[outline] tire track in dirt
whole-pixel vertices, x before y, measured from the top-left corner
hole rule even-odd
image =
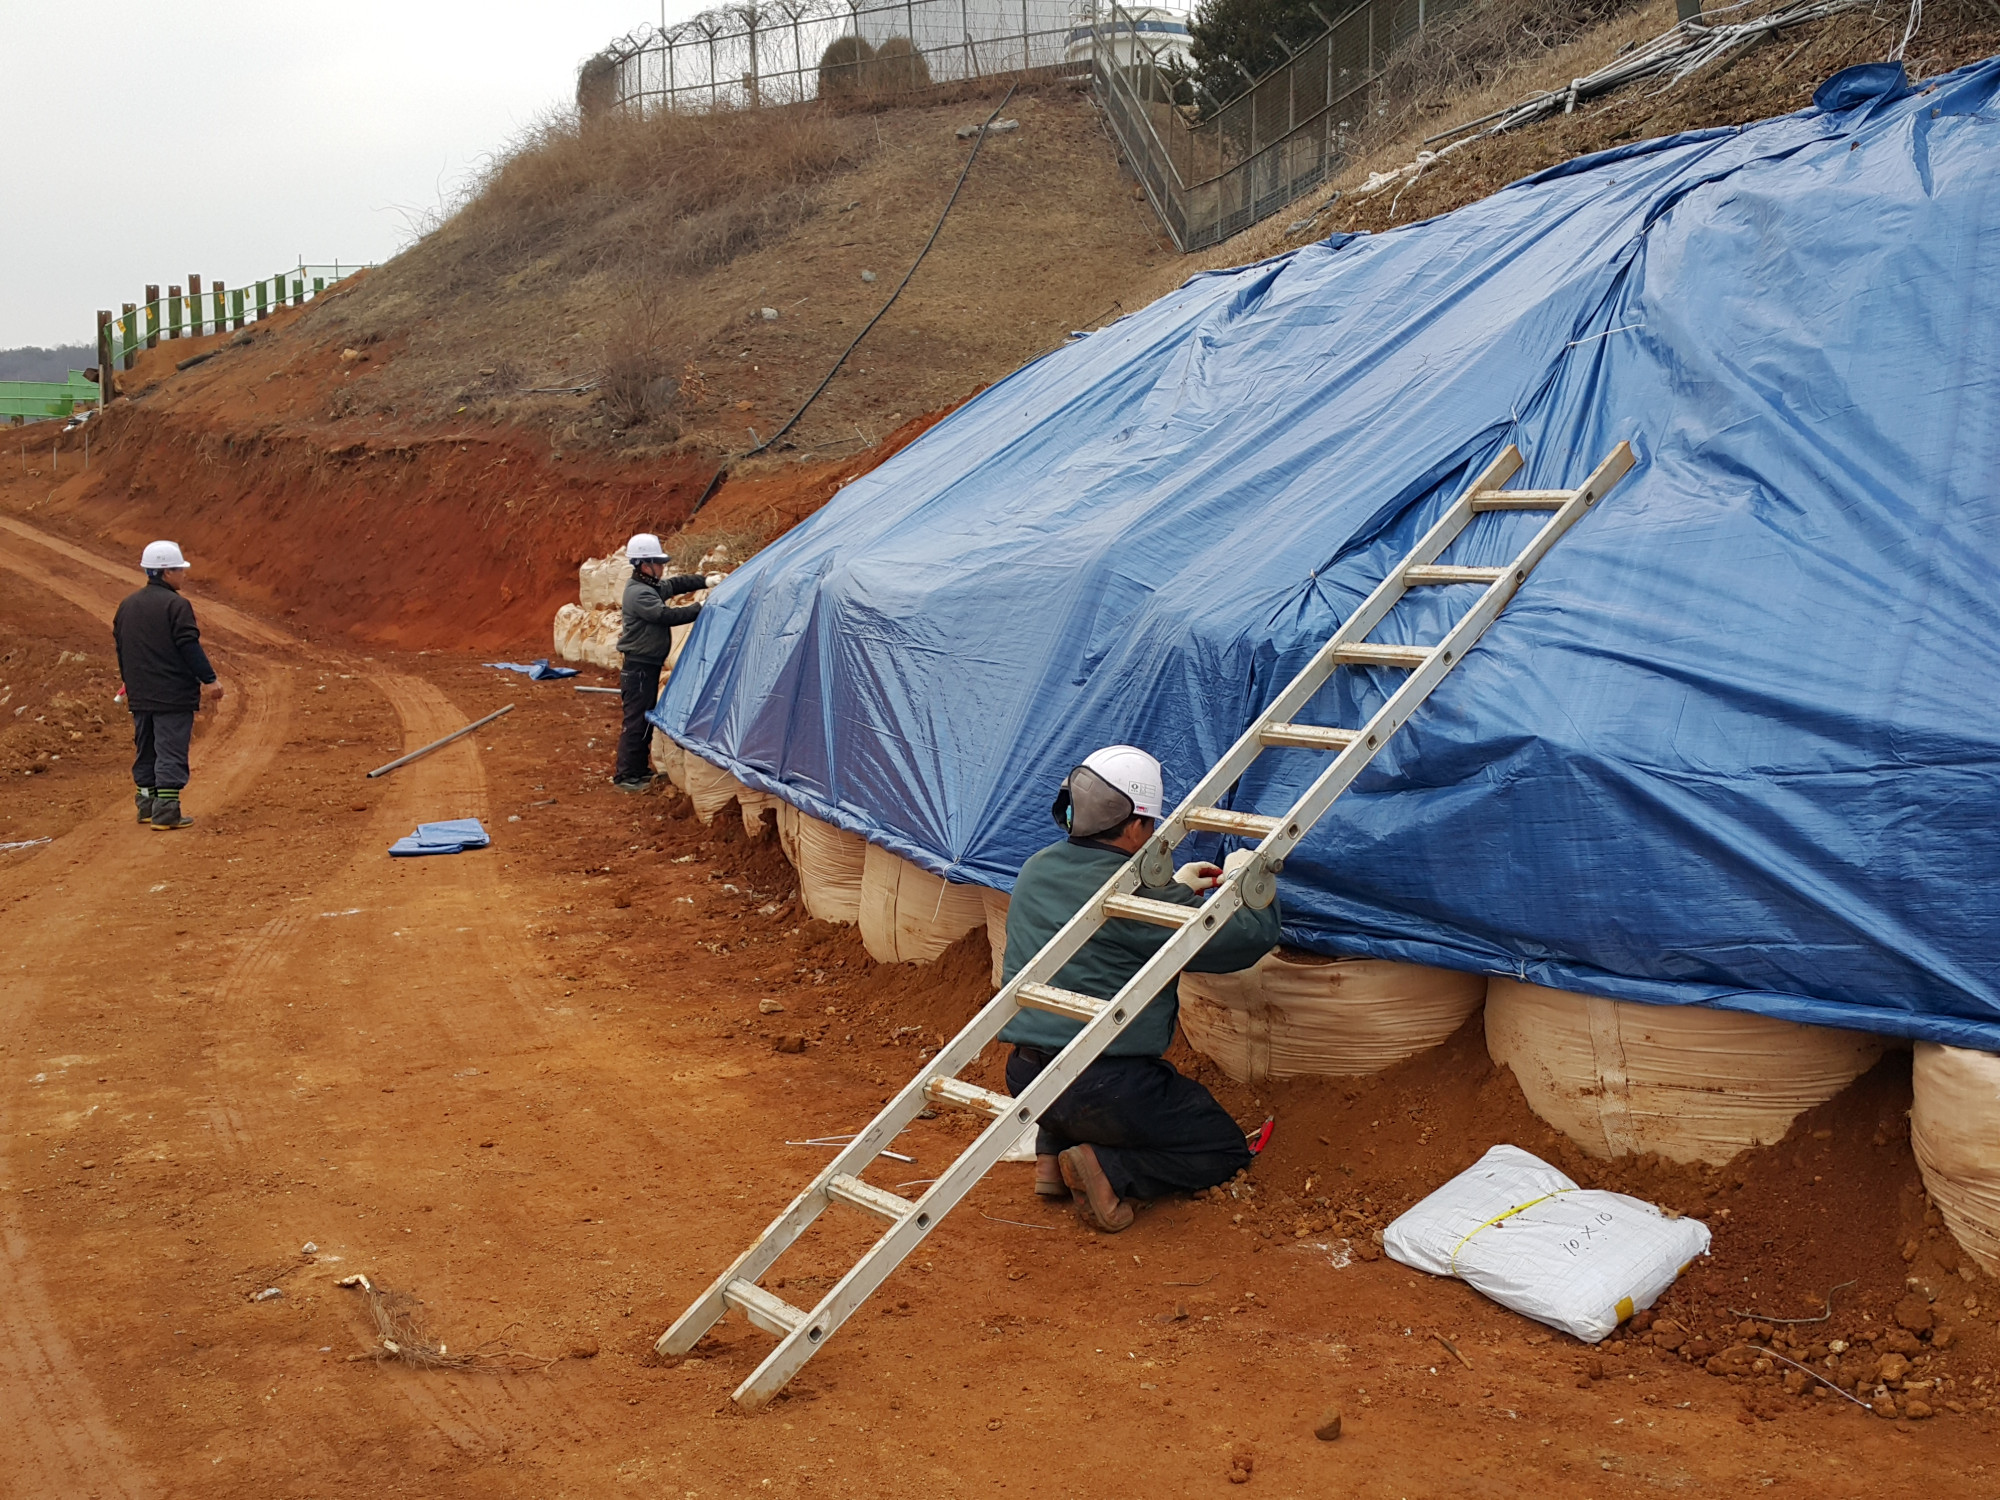
[[[15,1436],[9,1488],[18,1494],[146,1496],[157,1488],[128,1454],[91,1379],[65,1332],[63,1312],[52,1298],[11,1192],[0,1210],[0,1429]],[[134,844],[129,808],[122,800],[54,840],[38,857],[7,870],[0,898],[15,897],[6,907],[11,962],[0,974],[0,1034],[23,1037],[47,997],[48,977],[69,964],[68,983],[118,965],[91,930],[106,907],[125,906],[178,866],[180,851],[162,838]],[[204,788],[216,806],[230,805],[267,765],[283,741],[291,691],[288,674],[255,666],[242,674],[200,740]],[[121,593],[108,575],[129,586],[131,577],[111,568],[67,569],[53,576],[17,547],[0,550],[0,565],[107,622]],[[16,1170],[8,1157],[27,1103],[17,1069],[0,1089],[0,1181],[12,1182]],[[5,529],[35,542],[44,539],[21,524],[5,520]],[[95,948],[99,956],[76,969],[75,956]]]

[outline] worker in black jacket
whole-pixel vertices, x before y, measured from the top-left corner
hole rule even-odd
[[[182,810],[181,797],[189,776],[189,751],[195,714],[204,702],[220,700],[224,691],[202,646],[192,604],[179,592],[189,567],[176,542],[158,540],[144,547],[141,564],[149,582],[121,602],[114,615],[113,633],[127,705],[133,717],[136,753],[133,770],[138,821],[159,830],[177,830],[193,823]]]
[[[649,752],[651,732],[646,716],[658,699],[661,675],[672,648],[672,626],[693,624],[701,605],[672,606],[669,599],[720,583],[721,575],[666,575],[667,558],[657,534],[642,533],[631,536],[625,551],[633,573],[622,598],[622,630],[616,646],[623,656],[620,684],[623,708],[623,725],[616,756],[613,784],[622,791],[644,792],[653,780]]]

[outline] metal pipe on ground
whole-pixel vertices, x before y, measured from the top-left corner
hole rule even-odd
[[[480,727],[512,711],[515,705],[510,704],[502,708],[382,766],[365,773],[368,779],[376,778],[418,759],[470,733]]]

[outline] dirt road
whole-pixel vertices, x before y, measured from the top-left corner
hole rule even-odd
[[[979,990],[976,945],[928,971],[872,967],[851,934],[802,923],[781,857],[666,797],[621,798],[603,786],[612,703],[442,656],[378,659],[300,641],[205,594],[191,589],[230,696],[196,739],[191,830],[169,835],[134,826],[117,716],[7,778],[9,827],[53,841],[0,854],[0,1422],[12,1439],[0,1486],[6,1496],[980,1494],[1222,1493],[1236,1453],[1252,1458],[1251,1490],[1285,1495],[1584,1494],[1754,1486],[1842,1495],[1990,1493],[1991,1417],[1892,1425],[1832,1399],[1752,1415],[1739,1388],[1651,1347],[1592,1352],[1323,1234],[1278,1232],[1250,1201],[1162,1203],[1116,1240],[1030,1198],[1023,1175],[995,1176],[769,1410],[745,1417],[726,1398],[768,1343],[735,1319],[674,1368],[651,1361],[651,1340],[820,1160],[789,1141],[855,1127]],[[102,657],[110,611],[136,576],[16,517],[0,517],[0,630]],[[1309,1089],[1227,1101],[1281,1114],[1279,1145],[1257,1172],[1267,1194],[1310,1172],[1369,1172],[1378,1147],[1489,1127],[1386,1118],[1376,1093]],[[415,1299],[429,1336],[479,1367],[425,1370],[384,1359],[369,1299],[336,1283],[354,1272]],[[496,847],[452,858],[391,861],[386,846],[421,820],[482,817]],[[913,1130],[884,1184],[931,1176],[962,1137],[946,1119]],[[498,725],[376,782],[365,770],[511,700],[522,706]],[[1313,1420],[1336,1401],[1348,1412],[1345,1438],[1315,1442]],[[1506,1075],[1449,1108],[1494,1110]],[[1992,1341],[1981,1284],[1965,1339]],[[1445,1358],[1433,1330],[1452,1336],[1473,1367]],[[801,1055],[771,1049],[782,1031],[809,1038]],[[824,1265],[790,1272],[805,1301]]]

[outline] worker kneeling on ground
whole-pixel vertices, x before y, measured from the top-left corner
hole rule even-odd
[[[202,646],[192,604],[179,592],[189,567],[176,542],[156,541],[143,548],[141,564],[149,582],[119,603],[113,622],[114,643],[127,703],[133,718],[136,755],[133,768],[138,821],[164,831],[189,827],[193,820],[182,811],[181,796],[189,779],[189,755],[195,713],[204,703],[219,700],[224,691]]]
[[[700,604],[673,606],[668,601],[673,597],[720,584],[723,575],[667,575],[667,557],[656,534],[642,533],[631,536],[625,551],[633,572],[622,599],[622,630],[616,646],[623,656],[620,683],[624,719],[616,756],[613,782],[619,790],[644,791],[653,779],[649,754],[651,729],[646,717],[657,701],[664,665],[672,651],[672,626],[692,624],[700,612]]]
[[[1181,1075],[1163,1056],[1174,1035],[1178,1014],[1178,983],[1171,979],[1097,1059],[1089,1065],[1039,1120],[1035,1190],[1041,1196],[1071,1196],[1088,1222],[1114,1233],[1133,1222],[1134,1200],[1200,1190],[1226,1180],[1252,1162],[1242,1129],[1203,1086]],[[1160,763],[1143,751],[1121,744],[1096,751],[1066,777],[1052,811],[1069,837],[1031,856],[1018,875],[1008,912],[1004,978],[1011,980],[1148,839],[1163,809]],[[1108,921],[1050,981],[1058,987],[1104,998],[1114,996],[1172,935],[1170,929],[1127,919]],[[1277,944],[1281,918],[1275,900],[1266,910],[1240,909],[1185,967],[1193,972],[1222,973],[1248,969]],[[1015,1046],[1005,1070],[1009,1091],[1020,1094],[1082,1027],[1076,1020],[1025,1007],[999,1034]],[[1140,887],[1139,896],[1196,908],[1225,873],[1210,863],[1183,865],[1169,887]],[[1230,869],[1251,857],[1246,850],[1229,856]]]

